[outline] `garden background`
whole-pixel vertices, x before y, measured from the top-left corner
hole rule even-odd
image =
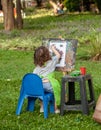
[[[92,117],[94,110],[90,109],[90,113],[87,117],[80,112],[71,112],[67,111],[62,117],[58,114],[49,114],[49,118],[45,120],[42,113],[41,115],[39,111],[40,107],[37,102],[36,108],[34,112],[26,112],[26,100],[22,112],[20,116],[16,116],[15,112],[16,110],[19,94],[22,78],[27,72],[32,72],[34,68],[33,59],[33,55],[35,48],[41,45],[43,38],[53,38],[62,37],[68,39],[78,39],[78,46],[76,56],[75,70],[79,70],[80,66],[85,66],[87,69],[87,73],[91,74],[93,78],[93,83],[96,101],[101,91],[101,82],[100,84],[101,78],[101,39],[101,14],[94,14],[86,12],[87,13],[71,13],[73,14],[67,12],[63,15],[57,17],[52,15],[52,10],[46,9],[31,9],[26,13],[26,17],[24,19],[24,28],[20,31],[16,29],[10,32],[3,31],[3,22],[1,19],[0,26],[0,92],[0,130],[58,130],[84,130],[82,129],[89,130],[97,130],[101,129],[101,125],[94,121]]]

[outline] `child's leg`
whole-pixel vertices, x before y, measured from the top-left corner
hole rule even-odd
[[[58,7],[56,3],[51,0],[49,0],[49,2],[53,8],[54,9],[54,13],[58,13],[57,12]]]
[[[56,114],[60,113],[60,111],[55,102],[55,112]]]
[[[49,92],[53,93],[53,89],[50,83],[51,82],[43,82],[43,87],[45,92]],[[44,112],[43,106],[43,102],[41,100],[40,102],[40,112]]]
[[[51,0],[49,0],[49,2],[54,9],[57,9],[58,7],[56,3],[55,3]]]
[[[43,107],[43,103],[40,99],[40,112],[44,112]]]
[[[40,113],[44,112],[42,100],[40,103]],[[60,111],[55,102],[55,112],[56,114],[60,113]]]
[[[49,92],[53,93],[53,89],[51,83],[49,82],[43,82],[43,87],[45,92]]]

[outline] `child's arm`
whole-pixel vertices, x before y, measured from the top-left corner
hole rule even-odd
[[[52,44],[51,49],[56,56],[60,59],[61,58],[61,54],[59,52],[56,48],[54,44],[53,46]]]

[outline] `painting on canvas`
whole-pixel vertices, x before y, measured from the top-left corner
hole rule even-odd
[[[43,39],[43,45],[47,46],[49,49],[52,56],[53,54],[50,48],[51,45],[55,45],[57,50],[60,50],[58,51],[62,52],[62,56],[60,61],[56,66],[58,69],[63,70],[63,68],[70,69],[74,69],[75,65],[76,55],[77,45],[78,41],[75,39],[64,39],[66,40],[58,39]]]

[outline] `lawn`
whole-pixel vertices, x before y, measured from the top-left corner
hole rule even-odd
[[[45,36],[45,38],[56,38],[60,36],[64,38],[74,38],[78,39],[78,47],[76,57],[75,70],[79,70],[80,66],[85,66],[87,69],[87,73],[91,74],[93,78],[93,83],[96,101],[101,91],[101,62],[99,61],[92,61],[90,58],[90,40],[93,36],[95,31],[100,33],[101,27],[101,15],[97,15],[86,13],[88,14],[70,14],[66,13],[66,14],[59,17],[51,16],[51,10],[40,10],[42,9],[33,11],[32,16],[27,16],[24,20],[24,29],[19,31],[15,30],[10,33],[5,34],[3,30],[2,32],[3,26],[2,22],[0,25],[0,80],[0,91],[1,89],[0,98],[0,130],[61,130],[89,130],[97,130],[101,129],[101,125],[95,122],[92,117],[94,110],[91,108],[90,113],[87,117],[80,112],[73,111],[75,112],[67,111],[62,117],[58,114],[49,114],[49,118],[45,120],[43,116],[39,111],[40,107],[38,102],[36,103],[36,107],[34,112],[26,112],[26,100],[23,107],[22,112],[20,116],[16,116],[15,113],[17,105],[22,77],[28,72],[32,72],[34,68],[33,57],[34,49],[38,46],[42,44],[42,40]]]

